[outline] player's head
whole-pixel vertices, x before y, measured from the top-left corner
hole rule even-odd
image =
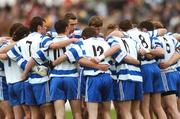
[[[142,21],[139,25],[138,28],[142,31],[146,32],[149,31],[153,31],[154,29],[153,23],[151,21],[147,20],[146,21]]]
[[[119,24],[119,29],[126,32],[127,31],[133,28],[133,25],[131,21],[129,20],[123,20],[125,21],[121,21]]]
[[[63,20],[59,20],[55,23],[54,27],[57,33],[60,34],[68,34],[68,26],[67,22],[66,22]]]
[[[42,34],[46,34],[46,28],[47,30],[46,26],[46,22],[45,19],[42,18],[37,16],[38,17],[33,17],[33,18],[30,23],[30,27],[29,27],[31,32],[38,32]]]
[[[14,23],[10,28],[9,33],[9,35],[11,38],[18,27],[23,26],[21,23]]]
[[[110,24],[106,27],[106,31],[105,36],[107,36],[112,32],[116,30],[118,30],[118,26],[115,24]]]
[[[159,21],[152,21],[152,23],[155,29],[164,28],[163,24]]]
[[[91,27],[95,29],[97,34],[99,34],[101,31],[103,24],[103,20],[99,17],[101,16],[92,16],[89,21],[88,24],[89,27]]]
[[[69,32],[73,33],[72,32],[77,28],[78,21],[76,15],[71,12],[69,12],[65,14],[64,19],[68,24],[69,28]]]
[[[81,36],[83,39],[87,39],[91,37],[96,37],[97,35],[97,34],[94,28],[90,27],[86,27],[82,32]]]
[[[27,27],[23,26],[21,26],[17,28],[13,35],[13,36],[12,40],[16,42],[16,41],[20,41],[18,40],[25,38],[23,37],[29,36],[27,35],[31,32],[30,31]]]

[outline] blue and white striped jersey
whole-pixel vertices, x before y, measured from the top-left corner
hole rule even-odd
[[[71,38],[77,38],[77,39],[81,38],[82,30],[77,28],[78,29],[75,29],[73,33],[70,33],[68,37]]]
[[[164,58],[159,60],[159,62],[165,61],[169,60],[174,53],[175,53],[177,48],[180,47],[180,44],[172,34],[173,33],[168,32],[170,33],[167,33],[163,36],[159,36],[158,38],[162,43],[164,51],[165,55],[164,53]],[[174,64],[169,67],[165,69],[160,69],[162,70],[175,69],[177,66],[177,64]]]
[[[41,50],[43,51],[47,51],[49,48],[49,46],[52,42],[52,40],[48,37],[36,32],[33,32],[23,39],[21,41],[17,42],[16,46],[11,49],[8,53],[9,54],[8,56],[13,58],[18,62],[20,66],[25,66],[26,63],[25,62],[29,61],[29,60],[31,57],[34,58],[37,63],[41,65],[43,64],[43,61],[42,61],[37,53],[37,52]],[[41,75],[35,73],[31,73],[30,78],[28,79],[30,83],[41,83],[46,81],[50,79],[46,76],[46,77],[39,76]],[[17,55],[20,54],[20,56]]]
[[[79,75],[78,76],[77,64],[75,63],[70,63],[69,61],[65,61],[60,64],[54,67],[54,69],[50,71],[50,77],[78,77]],[[53,61],[63,54],[68,50],[70,49],[73,44],[70,44],[63,48],[55,49],[56,50],[51,49],[48,51],[49,57],[50,60]],[[63,36],[58,36],[53,39],[54,44],[55,43],[59,41],[69,40],[69,38],[65,35],[61,35]]]
[[[135,40],[131,39],[129,35],[126,33],[124,33],[124,37],[122,38],[114,37],[114,39],[119,45],[121,49],[119,53],[120,54],[119,56],[115,54],[118,58],[118,59],[122,59],[120,61],[116,60],[115,66],[116,64],[116,70],[117,80],[127,80],[138,81],[142,82],[142,78],[141,73],[139,66],[136,66],[132,64],[127,63],[123,61],[122,60],[126,55],[122,55],[125,54],[129,55],[131,56],[136,59],[137,59],[137,49],[138,51],[137,42]],[[108,40],[109,44],[110,44],[110,39]],[[118,52],[117,53],[118,55]],[[114,59],[114,56],[113,57]]]
[[[19,66],[18,66],[16,61],[12,60],[9,58],[6,60],[2,60],[2,61],[4,65],[4,71],[2,72],[5,72],[6,80],[7,83],[10,84],[22,81],[21,77],[22,69],[21,70]],[[6,43],[8,44],[3,44],[2,47],[4,47],[8,45],[9,43],[10,45],[10,41],[8,42]]]
[[[123,50],[121,50],[117,51],[114,55],[113,53],[112,58],[109,62],[110,64],[111,77],[116,80],[117,80],[117,75],[116,71],[117,67],[116,67],[118,64],[119,63],[122,61],[127,54],[128,53],[121,51]],[[109,36],[106,40],[110,46],[111,47],[115,45],[119,45],[118,38],[119,40],[119,37],[111,36]]]
[[[55,30],[51,30],[47,32],[47,35],[49,35],[53,38],[57,37],[58,35],[56,31]]]
[[[66,52],[66,54],[68,57],[70,62],[78,61],[81,57],[84,57],[88,59],[94,57],[99,56],[108,50],[110,47],[106,41],[102,38],[98,37],[99,38],[94,37],[90,37],[92,38],[89,38],[78,43],[79,45],[74,45],[70,50]],[[84,67],[84,71],[83,72],[85,76],[94,76],[99,74],[100,73],[110,73],[109,71],[103,72],[105,71],[101,71],[97,69],[92,68]],[[100,63],[102,64],[110,64],[108,63],[110,59],[109,57],[107,58]],[[80,44],[82,46],[79,46]]]
[[[4,67],[4,65],[2,61],[0,61],[0,76],[3,77],[5,76]],[[1,45],[0,43],[0,48],[3,48],[6,43],[2,43]]]
[[[144,47],[143,48],[150,50],[151,49],[155,49],[155,48],[160,46],[161,48],[162,46],[161,42],[157,39],[158,34],[157,30],[145,32],[140,31],[136,28],[134,28],[132,29],[127,31],[127,32],[133,40],[134,40],[138,43],[138,47],[140,48]],[[149,60],[149,59],[145,57],[141,58],[143,57],[140,58],[141,62],[142,65],[146,64],[150,64],[156,62],[156,60],[155,59]]]

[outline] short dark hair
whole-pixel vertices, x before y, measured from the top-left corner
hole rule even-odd
[[[65,33],[66,29],[68,26],[67,22],[66,22],[63,20],[58,20],[55,24],[54,26],[56,31],[58,34],[61,33]]]
[[[146,31],[153,31],[154,30],[154,26],[152,22],[148,20],[144,21],[142,21],[138,26],[138,28],[143,29],[144,28],[148,30]]]
[[[16,31],[15,31],[12,39],[14,40],[12,41],[18,41],[23,38],[27,36],[29,36],[27,35],[31,32],[30,31],[27,27],[23,26],[19,26],[21,27],[18,27]]]
[[[70,19],[75,20],[77,19],[76,15],[71,12],[69,12],[65,14],[64,19],[68,24],[69,22]]]
[[[37,32],[37,29],[39,25],[42,26],[44,21],[45,22],[46,22],[45,19],[42,18],[38,16],[35,17],[34,16],[30,23],[30,31],[33,32]]]
[[[101,16],[92,16],[89,21],[88,24],[88,26],[101,27],[103,26],[103,20],[99,17]]]
[[[17,29],[18,27],[23,26],[21,23],[14,23],[10,28],[9,32],[9,36],[12,37],[14,33]]]
[[[125,21],[121,21],[119,24],[119,29],[121,29],[123,31],[127,31],[133,28],[133,26],[131,20],[123,20]]]
[[[97,35],[97,34],[94,28],[90,27],[88,27],[84,28],[84,30],[82,32],[81,37],[87,39],[91,37],[96,37]]]

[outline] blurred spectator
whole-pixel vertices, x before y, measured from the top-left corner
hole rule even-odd
[[[38,15],[44,17],[47,21],[49,27],[52,27],[54,23],[57,19],[62,18],[66,12],[72,12],[77,14],[80,23],[80,26],[86,24],[91,16],[96,15],[103,16],[103,21],[105,21],[104,26],[105,27],[110,23],[118,24],[121,20],[128,19],[132,19],[135,24],[145,19],[151,19],[160,20],[171,32],[175,26],[179,24],[180,18],[180,4],[179,0],[0,0],[0,25],[1,23],[0,32],[0,36],[8,33],[9,26],[15,22],[21,22],[26,25],[28,25],[31,18]]]

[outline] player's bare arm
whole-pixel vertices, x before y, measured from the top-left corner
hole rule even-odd
[[[72,43],[78,42],[78,39],[74,38],[72,38],[67,40],[61,41],[60,41],[53,43],[50,45],[50,49],[54,49],[63,48]]]

